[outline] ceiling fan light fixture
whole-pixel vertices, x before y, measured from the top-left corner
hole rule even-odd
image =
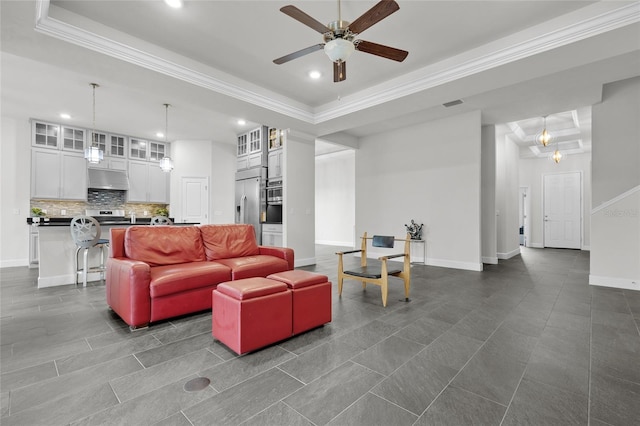
[[[341,38],[337,38],[332,40],[331,40],[325,44],[324,49],[325,52],[332,62],[337,62],[339,61],[344,62],[354,53],[355,49],[354,43]]]

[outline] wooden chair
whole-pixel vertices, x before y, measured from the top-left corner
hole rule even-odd
[[[360,250],[354,250],[335,253],[339,256],[338,263],[338,292],[341,297],[343,282],[344,279],[351,279],[361,281],[364,290],[367,283],[375,284],[381,287],[382,299],[383,306],[387,306],[388,282],[388,276],[394,276],[403,279],[404,283],[405,300],[409,302],[410,281],[411,277],[410,270],[410,248],[411,242],[409,233],[405,239],[398,239],[393,236],[378,236],[368,237],[366,231],[363,236]],[[404,252],[400,254],[393,254],[379,257],[380,264],[372,265],[367,265],[367,240],[372,240],[372,247],[393,248],[396,241],[404,241]],[[343,255],[361,252],[361,264],[360,268],[345,271],[343,263]],[[404,256],[403,268],[399,268],[394,265],[389,265],[387,260]]]

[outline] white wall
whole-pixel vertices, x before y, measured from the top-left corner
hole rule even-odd
[[[519,178],[518,174],[519,148],[508,136],[505,126],[497,126],[496,131],[496,202],[497,258],[502,259],[508,259],[520,253],[519,240]]]
[[[481,120],[479,110],[455,116],[362,138],[356,156],[356,232],[359,237],[364,232],[389,235],[404,236],[406,232],[405,226],[412,218],[418,223],[424,223],[423,236],[426,241],[428,264],[470,270],[482,270],[480,242],[480,172]]]
[[[1,123],[0,156],[0,181],[0,267],[28,266],[29,228],[25,219],[30,216],[30,124],[28,119],[18,119],[2,116]]]
[[[592,107],[592,132],[593,146],[592,150],[593,196],[591,218],[591,241],[590,284],[640,290],[640,119],[640,77],[630,79],[604,85],[602,102]]]
[[[355,210],[355,152],[351,150],[345,150],[315,157],[315,236],[316,244],[324,244],[354,247]]]
[[[495,126],[483,126],[481,132],[481,214],[482,228],[481,232],[482,250],[482,259],[483,263],[494,264],[498,263],[497,251],[496,204],[496,133]]]
[[[209,177],[209,202],[208,223],[234,223],[234,194],[236,158],[236,144],[207,141],[176,141],[171,143],[171,156],[174,161],[174,169],[171,173],[171,213],[179,223],[181,219],[181,182],[183,177]]]
[[[284,145],[283,190],[284,194],[283,217],[283,242],[285,246],[293,249],[295,254],[295,267],[315,264],[315,196],[314,192],[315,184],[315,140],[312,136],[292,131],[288,131]]]
[[[551,158],[525,159],[519,159],[519,175],[520,185],[529,187],[529,197],[531,208],[529,219],[530,233],[531,237],[528,246],[542,248],[544,243],[543,176],[547,174],[572,172],[576,171],[581,172],[583,193],[582,235],[582,249],[589,250],[591,244],[590,217],[591,195],[591,157],[590,153],[580,154],[564,155],[560,163],[555,163]]]

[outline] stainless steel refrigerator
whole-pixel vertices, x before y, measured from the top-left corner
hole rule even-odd
[[[262,223],[266,216],[266,185],[267,169],[263,167],[252,168],[254,169],[243,170],[236,173],[235,208],[235,223],[253,224],[256,235],[257,244],[261,244],[262,232]]]

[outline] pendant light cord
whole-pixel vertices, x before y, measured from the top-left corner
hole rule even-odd
[[[95,91],[96,87],[100,86],[96,83],[90,83],[93,88],[93,126],[91,140],[92,138],[91,146],[93,147],[95,142],[97,142],[96,131],[95,120],[96,110]]]
[[[167,143],[168,139],[168,110],[170,106],[171,105],[167,103],[163,105],[166,107],[165,114],[165,143]]]

